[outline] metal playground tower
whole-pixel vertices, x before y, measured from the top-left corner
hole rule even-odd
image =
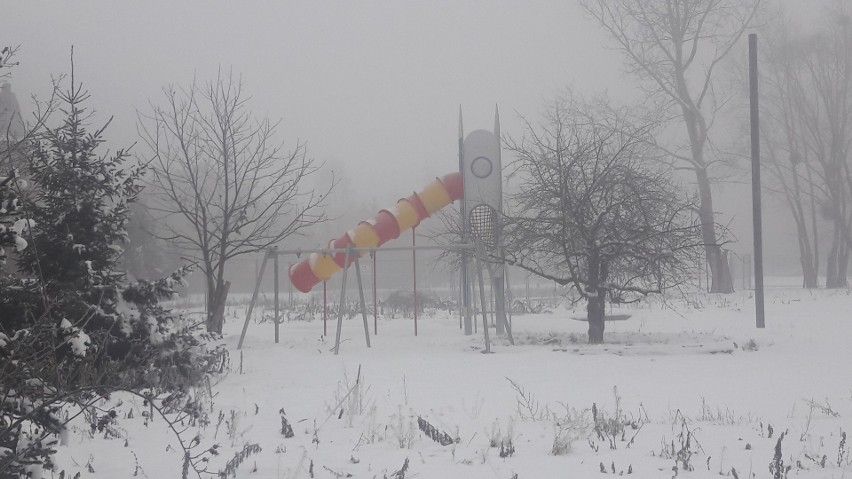
[[[474,258],[479,280],[480,304],[487,343],[487,311],[482,274],[482,267],[486,269],[494,292],[493,310],[498,334],[509,333],[509,339],[513,342],[505,308],[505,275],[503,233],[502,173],[499,112],[495,107],[494,131],[476,130],[464,137],[462,112],[459,108],[459,166],[463,177],[464,193],[461,202],[462,242],[475,244]],[[461,267],[462,301],[464,312],[464,334],[473,334],[471,283],[474,277],[470,274],[471,258],[467,252],[463,250]]]

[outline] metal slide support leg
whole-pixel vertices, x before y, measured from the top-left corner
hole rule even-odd
[[[417,263],[416,258],[416,228],[412,226],[412,260],[413,282],[413,307],[414,329],[414,335],[418,336],[418,304],[417,281],[417,271],[416,267]]]
[[[267,251],[264,255],[262,263],[257,278],[255,288],[253,294],[242,330],[238,344],[238,349],[241,349],[243,344],[253,310],[256,303],[262,279],[264,274],[265,268],[269,254]]]
[[[474,334],[474,323],[471,312],[472,308],[471,301],[468,267],[468,250],[462,250],[461,255],[461,267],[460,278],[461,282],[460,287],[462,292],[461,294],[462,312],[464,324],[464,335],[470,335]]]
[[[509,306],[506,310],[506,313],[510,331],[513,323],[513,314],[512,309],[514,302],[514,294],[511,287],[511,283],[509,277],[508,268],[504,266],[504,292],[508,301]],[[505,252],[503,252],[503,256],[505,257]]]
[[[276,245],[273,249],[274,259],[273,257],[274,275],[274,340],[276,344],[279,343],[279,327],[280,323],[279,302],[279,261],[278,248]]]
[[[334,353],[336,356],[339,352],[340,340],[341,340],[342,324],[343,309],[345,301],[346,284],[350,254],[350,250],[348,248],[345,254],[343,274],[342,279],[340,300],[338,308],[338,316]]]
[[[327,336],[327,314],[328,310],[327,305],[327,281],[323,281],[323,312],[322,316],[323,320],[323,337]]]
[[[373,295],[374,317],[374,334],[377,335],[377,317],[378,313],[377,302],[377,278],[376,251],[373,251],[370,253],[372,261],[372,289]]]
[[[356,258],[355,262],[357,283],[358,287],[361,313],[363,321],[364,330],[367,348],[371,347],[370,341],[369,324],[367,317],[365,301],[362,280],[360,264],[360,260]]]
[[[479,284],[480,300],[482,312],[482,321],[484,334],[485,348],[485,353],[491,353],[490,342],[490,338],[488,328],[484,283],[482,271],[482,261],[479,253],[476,257],[478,282]],[[481,249],[477,247],[478,254]]]
[[[510,344],[514,346],[514,341],[510,324],[507,318],[505,304],[505,300],[504,277],[497,278],[493,276],[491,277],[494,289],[495,309],[496,322],[498,326],[508,337]]]
[[[496,278],[491,263],[486,260],[486,266],[492,285],[494,293],[494,308],[496,320],[497,331],[498,335],[503,333],[507,333],[510,344],[514,346],[514,341],[510,325],[506,317],[505,304],[504,277]]]

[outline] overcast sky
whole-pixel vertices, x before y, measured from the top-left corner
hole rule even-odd
[[[11,83],[25,110],[28,94],[47,94],[50,76],[69,72],[69,49],[74,45],[76,76],[92,92],[91,104],[103,118],[116,116],[107,135],[117,146],[135,142],[136,109],[146,109],[149,101],[162,102],[161,87],[172,83],[186,86],[195,76],[201,81],[210,80],[220,66],[243,75],[246,91],[254,97],[254,112],[283,120],[280,132],[291,144],[297,138],[307,142],[309,156],[328,162],[363,199],[389,205],[431,179],[457,169],[457,122],[459,105],[463,106],[465,131],[492,127],[495,104],[500,106],[503,133],[521,135],[518,113],[535,118],[546,102],[569,86],[586,95],[606,90],[616,98],[631,97],[633,78],[622,74],[622,56],[603,47],[608,41],[596,24],[584,16],[574,0],[475,1],[463,0],[399,1],[155,1],[125,2],[91,0],[70,2],[15,1],[3,6],[0,24],[3,44],[21,45]],[[786,2],[807,12],[815,2]],[[145,154],[144,145],[137,145],[137,153]]]
[[[500,106],[505,131],[516,128],[516,112],[535,115],[546,101],[569,84],[582,91],[619,84],[620,56],[596,47],[605,39],[593,23],[584,18],[574,1],[541,0],[510,2],[441,0],[437,1],[342,1],[174,2],[170,1],[110,2],[14,2],[4,7],[2,19],[3,42],[22,45],[12,83],[17,94],[46,92],[50,75],[69,71],[69,47],[74,44],[76,73],[92,93],[92,103],[100,113],[116,116],[109,137],[133,141],[136,109],[161,99],[160,88],[170,83],[187,84],[195,74],[200,81],[210,79],[220,65],[242,74],[257,113],[283,119],[284,137],[307,140],[311,156],[331,162],[354,180],[367,181],[380,171],[383,178],[406,182],[405,189],[418,188],[421,181],[457,169],[456,136],[459,104],[464,108],[466,130],[492,127],[495,104]]]

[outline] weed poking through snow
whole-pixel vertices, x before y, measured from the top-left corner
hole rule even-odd
[[[786,479],[789,471],[793,467],[784,464],[782,446],[782,442],[787,432],[782,432],[779,436],[774,451],[774,455],[772,460],[769,465],[769,471],[773,479]]]
[[[292,427],[286,417],[285,412],[282,407],[279,411],[281,418],[281,434],[286,438],[290,438],[294,437],[294,432]]]
[[[417,419],[418,428],[429,438],[443,446],[454,444],[459,442],[459,438],[454,438],[445,432],[441,431],[420,416]]]

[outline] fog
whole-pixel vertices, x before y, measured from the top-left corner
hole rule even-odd
[[[520,114],[534,119],[546,103],[568,87],[588,95],[605,91],[622,102],[640,99],[634,78],[624,73],[620,54],[607,48],[607,39],[595,23],[584,16],[575,2],[562,0],[533,0],[522,2],[441,0],[425,2],[376,1],[364,2],[312,1],[214,2],[116,2],[109,0],[70,2],[8,2],[0,12],[4,44],[22,45],[10,81],[25,113],[29,107],[28,95],[46,96],[52,76],[69,73],[72,44],[76,77],[91,92],[96,124],[115,117],[106,135],[113,149],[136,142],[136,111],[149,109],[149,102],[162,103],[162,87],[212,79],[220,67],[241,74],[255,114],[281,120],[280,137],[292,146],[298,140],[307,142],[308,155],[326,163],[341,182],[328,211],[341,219],[340,231],[352,226],[349,211],[385,207],[436,177],[457,169],[457,126],[459,106],[463,108],[465,131],[492,128],[495,106],[499,106],[503,134],[524,135]],[[777,201],[765,201],[767,272],[796,274],[796,240]],[[714,199],[722,222],[730,222],[738,242],[729,247],[739,254],[751,252],[750,189],[743,181],[718,188]],[[822,2],[786,2],[806,19]],[[135,145],[136,154],[145,155],[144,145]],[[322,244],[329,238],[316,238],[313,243]]]

